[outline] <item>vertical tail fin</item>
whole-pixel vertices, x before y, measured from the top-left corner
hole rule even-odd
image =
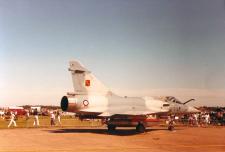
[[[70,61],[69,64],[69,71],[71,71],[73,83],[75,94],[105,94],[109,91],[95,76],[82,65],[77,61]]]

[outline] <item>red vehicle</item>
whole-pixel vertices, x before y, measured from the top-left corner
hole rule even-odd
[[[25,115],[26,113],[25,109],[22,107],[9,107],[8,110],[8,112],[12,112],[17,113],[18,117],[20,115]]]

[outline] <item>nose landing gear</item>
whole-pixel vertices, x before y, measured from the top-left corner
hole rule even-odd
[[[175,120],[174,116],[168,116],[168,129],[169,131],[173,131],[174,129]]]

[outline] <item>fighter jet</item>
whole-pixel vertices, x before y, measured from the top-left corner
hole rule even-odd
[[[105,118],[107,126],[109,131],[113,131],[117,127],[136,126],[136,130],[139,132],[144,132],[146,127],[148,126],[147,116],[154,114],[160,114],[167,113],[171,111],[170,103],[164,100],[151,97],[122,97],[117,95],[113,93],[101,82],[88,70],[80,63],[77,61],[69,61],[69,70],[72,75],[73,84],[74,88],[74,92],[70,93],[67,93],[67,95],[62,97],[61,102],[61,109],[64,111],[77,113],[75,115],[82,119],[85,118]]]

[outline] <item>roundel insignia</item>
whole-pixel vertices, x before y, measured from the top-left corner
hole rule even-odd
[[[84,100],[83,103],[84,106],[88,106],[89,104],[88,100]]]

